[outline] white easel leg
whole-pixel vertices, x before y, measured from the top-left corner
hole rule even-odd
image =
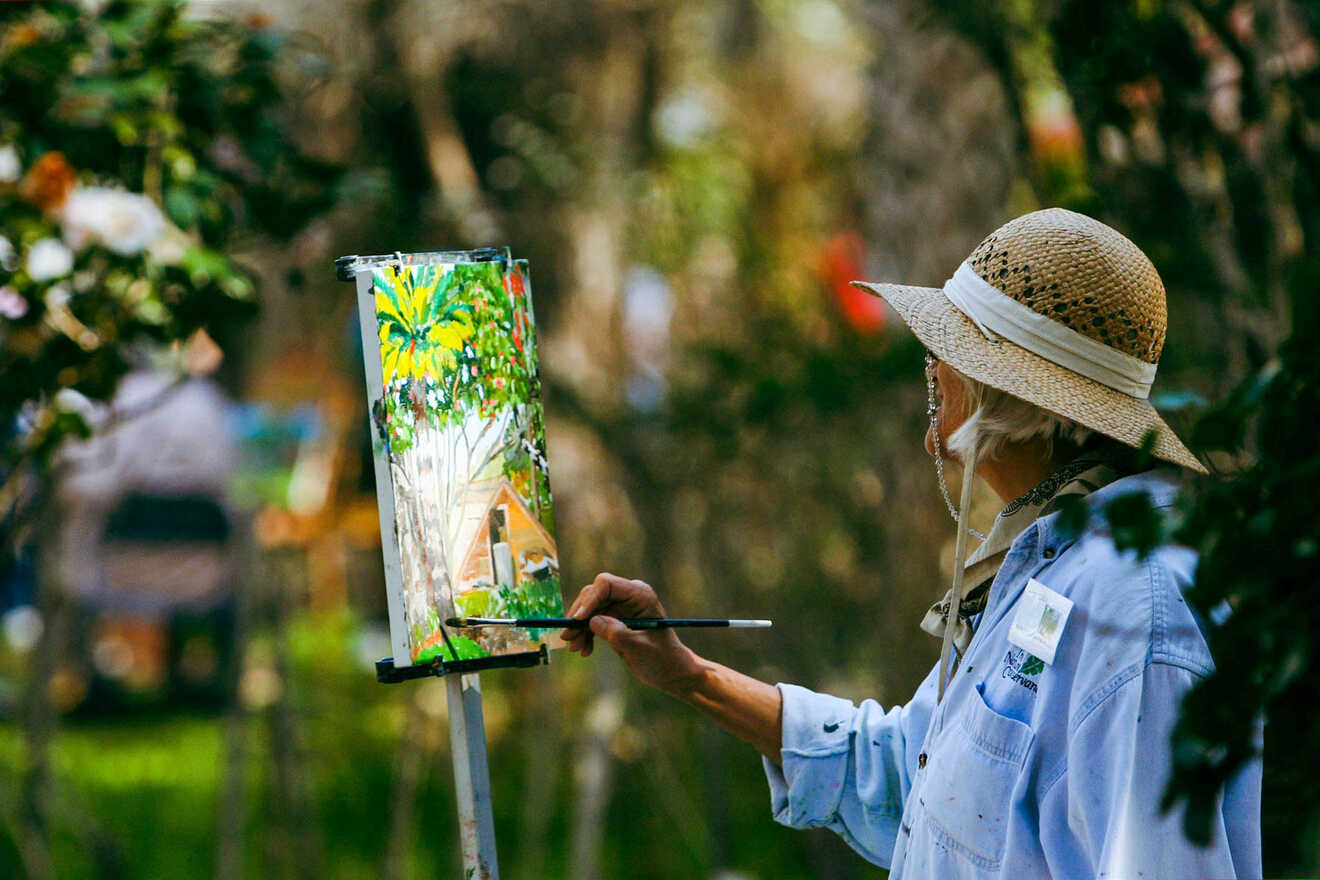
[[[475,674],[463,675],[454,674],[446,676],[449,723],[465,880],[499,880],[498,868],[479,676]]]

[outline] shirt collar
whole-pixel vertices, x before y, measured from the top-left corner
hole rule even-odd
[[[1002,508],[986,538],[965,562],[964,582],[972,585],[960,604],[954,639],[960,653],[965,651],[973,635],[972,618],[984,610],[989,594],[990,582],[998,571],[1010,549],[1021,535],[1040,518],[1052,514],[1060,498],[1067,496],[1085,496],[1096,493],[1119,479],[1116,450],[1102,448],[1085,450],[1067,464],[1056,470],[1040,483]],[[947,626],[951,596],[951,591],[930,608],[921,622],[921,628],[931,635],[942,637]]]
[[[1121,477],[1116,460],[1117,456],[1107,449],[1084,451],[1048,476],[1040,483],[1006,505],[997,516],[985,541],[967,558],[965,580],[971,584],[978,584],[995,574],[1014,541],[1035,521],[1056,511],[1062,498],[1069,496],[1086,496],[1102,490]]]
[[[1118,477],[1087,495],[1084,502],[1091,516],[1102,514],[1105,507],[1119,497],[1131,494],[1146,494],[1154,508],[1167,508],[1173,504],[1178,491],[1178,477],[1176,469],[1163,467],[1135,474]],[[1041,513],[1036,522],[1040,535],[1039,547],[1052,547],[1058,552],[1076,536],[1063,534],[1058,528],[1057,510],[1047,510]]]

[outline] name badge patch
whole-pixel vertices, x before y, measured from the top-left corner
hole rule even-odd
[[[1017,611],[1011,624],[1008,639],[1010,643],[1027,651],[1047,664],[1053,664],[1057,646],[1074,603],[1032,577],[1017,604]]]

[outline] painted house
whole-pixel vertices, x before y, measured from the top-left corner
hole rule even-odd
[[[502,585],[512,587],[529,578],[556,572],[558,567],[555,541],[507,478],[502,477],[468,495],[475,500],[485,498],[488,502],[465,505],[458,546],[464,547],[456,581],[456,596],[475,588]]]

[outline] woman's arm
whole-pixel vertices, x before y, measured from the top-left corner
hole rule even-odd
[[[729,732],[754,746],[763,756],[775,820],[792,828],[828,827],[842,835],[849,844],[870,861],[888,868],[900,825],[900,817],[935,700],[934,669],[909,705],[884,710],[871,700],[857,707],[852,702],[791,685],[772,686],[697,656],[680,642],[674,630],[631,631],[615,617],[664,616],[665,612],[650,585],[604,573],[582,591],[570,607],[568,616],[591,619],[590,628],[563,631],[570,649],[589,656],[597,636],[617,652],[637,678],[696,707]]]
[[[674,630],[629,630],[617,617],[662,617],[666,614],[654,590],[646,583],[603,573],[580,592],[567,615],[579,619],[591,618],[590,629],[564,629],[563,636],[570,649],[588,657],[593,649],[595,636],[604,639],[639,680],[695,707],[713,719],[723,729],[747,742],[778,766],[782,740],[782,700],[778,688],[701,657],[682,644]]]

